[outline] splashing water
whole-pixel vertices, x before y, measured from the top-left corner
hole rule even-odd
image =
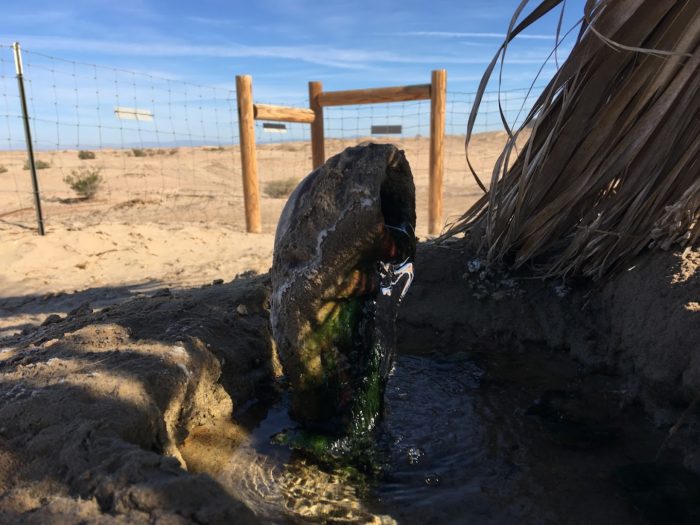
[[[403,223],[400,227],[385,225],[385,232],[381,242],[381,253],[375,264],[375,271],[378,277],[378,288],[372,298],[366,301],[358,328],[366,333],[358,343],[370,351],[366,364],[359,369],[361,389],[352,409],[352,428],[348,440],[361,443],[365,448],[370,435],[381,415],[383,404],[383,398],[387,380],[395,358],[396,342],[396,321],[400,304],[414,279],[413,255],[415,251],[415,238],[412,227]]]
[[[401,357],[391,371],[388,383],[386,417],[376,422],[378,437],[371,450],[365,450],[381,468],[370,474],[358,471],[341,462],[320,462],[318,457],[277,445],[272,437],[280,431],[298,425],[287,415],[288,395],[284,395],[268,408],[263,419],[250,422],[250,438],[233,450],[221,482],[248,505],[262,520],[269,523],[312,522],[396,524],[391,514],[409,502],[421,509],[440,498],[441,476],[452,474],[452,483],[456,464],[469,465],[473,468],[461,473],[464,478],[483,475],[484,470],[475,468],[470,456],[482,456],[478,449],[480,432],[467,424],[458,430],[446,432],[455,416],[474,418],[470,403],[465,403],[464,394],[474,387],[479,371],[470,365],[448,363],[436,364],[425,358]],[[446,495],[451,502],[464,496],[464,489],[452,490]],[[423,400],[423,406],[416,407],[417,397]],[[466,494],[472,494],[473,487],[467,485]]]
[[[380,275],[387,277],[389,281],[388,285],[381,286],[380,291],[384,296],[392,296],[394,288],[403,280],[404,283],[399,297],[399,301],[404,298],[414,279],[414,269],[413,264],[408,258],[400,264],[396,265],[389,263],[380,262]]]
[[[266,523],[315,522],[395,524],[394,519],[370,512],[363,503],[362,496],[367,491],[366,484],[351,470],[340,468],[331,468],[285,446],[277,446],[271,438],[281,430],[296,425],[287,415],[288,397],[284,396],[276,404],[270,407],[265,418],[252,430],[249,440],[235,449],[229,458],[221,482],[226,486]]]

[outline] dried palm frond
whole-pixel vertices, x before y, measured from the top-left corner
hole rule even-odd
[[[584,275],[598,278],[623,267],[638,253],[653,244],[664,247],[678,241],[697,243],[700,233],[700,0],[588,0],[585,6],[579,36],[573,50],[540,96],[519,130],[506,129],[510,138],[493,170],[489,191],[468,164],[485,194],[440,239],[464,234],[486,251],[488,262],[510,260],[515,267],[531,262],[542,276]],[[482,95],[497,63],[504,56],[508,43],[524,29],[563,1],[544,0],[516,26],[515,22],[530,1],[523,0],[514,16],[506,40],[484,75],[468,124],[466,152]],[[511,162],[518,134],[528,126],[532,133],[515,161]]]

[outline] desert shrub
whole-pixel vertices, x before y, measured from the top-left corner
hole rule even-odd
[[[203,147],[204,151],[211,152],[218,152],[225,151],[225,148],[222,146],[218,146],[214,147]]]
[[[131,151],[133,156],[136,157],[143,157],[147,156],[147,154],[145,150],[140,148],[132,148]]]
[[[49,168],[51,165],[50,163],[42,160],[37,159],[36,161],[35,159],[35,166],[37,170]],[[30,168],[29,162],[28,160],[24,162],[23,169],[25,170],[29,170]]]
[[[168,155],[174,155],[178,153],[179,152],[179,148],[171,148],[168,153],[170,154]]]
[[[7,172],[8,171],[6,167],[4,165],[0,165],[0,174],[3,173]]]
[[[265,186],[264,190],[267,195],[274,198],[281,198],[288,197],[297,185],[299,180],[291,176],[290,178],[275,180],[268,182]]]
[[[71,170],[71,175],[64,177],[63,181],[82,198],[87,200],[94,197],[103,181],[101,174],[101,168],[88,168],[82,167],[77,170]]]
[[[80,150],[78,153],[78,157],[82,160],[86,160],[95,159],[96,157],[95,153],[93,151],[85,150]]]

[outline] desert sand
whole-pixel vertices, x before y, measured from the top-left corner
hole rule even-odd
[[[440,487],[440,505],[419,504],[436,491],[418,476],[419,497],[376,510],[355,485],[319,468],[278,469],[263,456],[252,455],[247,414],[257,426],[268,411],[258,396],[274,396],[283,388],[269,325],[270,278],[264,275],[172,292],[165,290],[93,312],[87,306],[14,338],[0,356],[3,377],[0,400],[0,523],[178,524],[183,523],[318,523],[331,516],[342,516],[338,523],[383,523],[446,522],[458,512],[462,523],[640,523],[666,512],[666,500],[682,516],[697,516],[697,416],[688,413],[697,403],[700,364],[689,341],[697,341],[698,251],[644,253],[636,268],[599,287],[573,287],[474,267],[474,252],[437,245],[420,245],[415,262],[422,271],[401,309],[398,351],[452,368],[473,361],[479,365],[479,387],[453,386],[448,393],[471,407],[470,415],[447,413],[450,426],[434,443],[453,440],[455,422],[486,440],[483,448],[500,468],[492,469],[489,459],[451,465],[469,477],[488,467],[477,492],[469,482],[461,493],[449,482]],[[428,410],[414,409],[408,424],[435,434],[434,424],[445,403]],[[397,396],[424,395],[424,380],[396,385]],[[663,495],[640,509],[650,492]],[[411,443],[394,442],[399,452]],[[399,487],[413,487],[407,479]]]
[[[265,189],[270,181],[289,179],[300,180],[311,170],[310,144],[305,141],[259,145],[258,152],[263,234],[246,234],[245,228],[239,151],[237,147],[210,147],[143,150],[143,157],[132,150],[96,150],[95,159],[80,160],[76,150],[38,152],[37,158],[51,165],[38,171],[46,228],[46,237],[36,235],[29,171],[23,169],[24,152],[0,152],[0,164],[8,170],[0,175],[0,268],[0,337],[14,334],[43,322],[50,314],[64,314],[88,302],[93,309],[165,287],[174,289],[210,283],[218,279],[228,281],[245,272],[263,273],[269,269],[276,223],[286,199],[267,196]],[[463,137],[448,136],[445,145],[444,216],[446,222],[455,219],[483,194],[466,167]],[[417,189],[417,235],[427,238],[428,139],[419,137],[397,141],[411,164]],[[487,185],[492,166],[506,140],[505,132],[477,134],[471,145],[470,160]],[[81,201],[62,179],[76,169],[99,169],[104,181],[95,199]],[[328,157],[365,139],[327,141],[326,150]]]
[[[98,152],[95,160],[81,161],[75,151],[39,155],[52,166],[39,172],[47,219],[47,236],[35,234],[30,194],[9,190],[0,196],[0,365],[3,373],[0,400],[0,523],[270,523],[240,487],[258,485],[259,464],[233,454],[250,441],[243,418],[260,397],[274,397],[285,390],[270,330],[268,276],[275,224],[285,199],[262,198],[264,234],[245,234],[236,149],[182,149],[135,156],[116,150]],[[493,509],[492,523],[548,521],[638,523],[636,503],[647,496],[647,487],[625,486],[625,479],[651,479],[651,490],[666,491],[680,512],[697,517],[698,453],[697,393],[700,386],[700,365],[694,345],[699,335],[700,254],[691,248],[644,252],[632,268],[603,283],[534,280],[526,267],[515,273],[481,266],[479,256],[462,243],[420,244],[416,263],[418,277],[400,310],[398,353],[420,355],[447,368],[472,360],[479,368],[479,386],[449,391],[477,409],[463,424],[489,436],[488,449],[503,465],[474,492],[476,505],[465,514],[480,523],[484,508]],[[304,494],[320,494],[329,484],[306,475],[297,484],[282,484],[283,521],[302,522],[340,512],[351,522],[412,522],[417,516],[405,502],[387,516],[374,514],[353,486],[341,485],[340,496],[315,507]],[[445,217],[462,213],[481,193],[466,171],[460,137],[449,137],[445,187]],[[308,170],[308,144],[263,145],[259,150],[261,189],[272,179],[301,178]],[[418,235],[426,238],[427,140],[417,139],[403,143],[418,186]],[[102,167],[105,186],[93,201],[78,201],[61,178],[80,165]],[[476,168],[486,174],[505,138],[501,133],[477,136],[473,148]],[[5,188],[28,178],[21,154],[3,154]],[[452,513],[455,507],[436,505],[435,512]],[[667,488],[664,475],[683,482]],[[422,417],[433,429],[434,412]]]

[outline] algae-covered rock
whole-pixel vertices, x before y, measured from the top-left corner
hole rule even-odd
[[[309,428],[336,435],[357,434],[372,428],[380,411],[384,385],[392,361],[395,342],[394,326],[398,304],[413,278],[412,262],[415,251],[415,189],[409,165],[402,151],[389,144],[368,144],[350,148],[332,158],[305,178],[291,195],[282,213],[277,229],[272,270],[272,329],[282,363],[292,388],[292,416]]]

